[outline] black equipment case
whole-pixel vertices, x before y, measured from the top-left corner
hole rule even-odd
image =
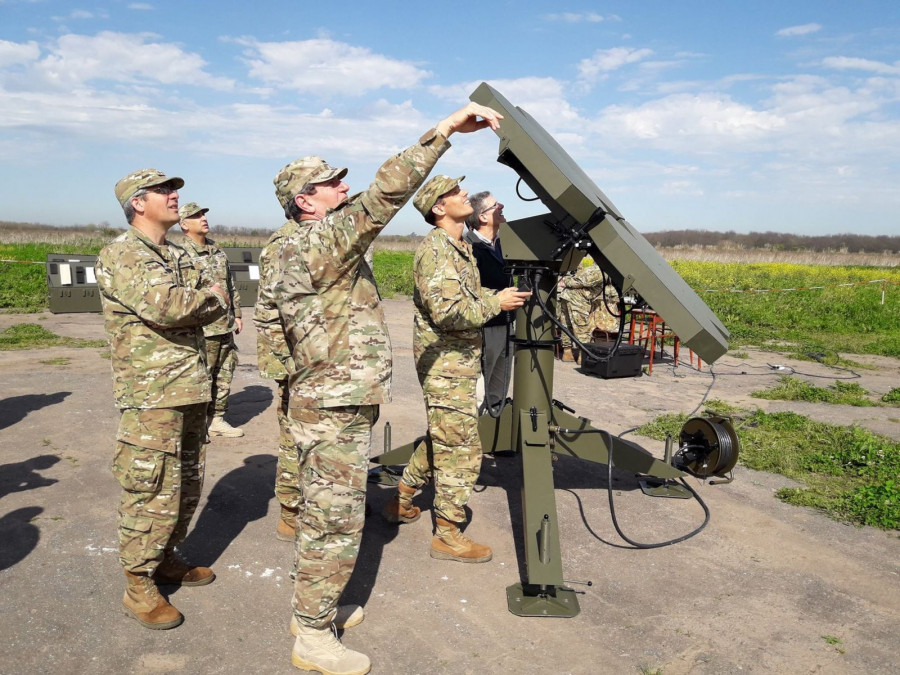
[[[601,340],[594,340],[588,345],[592,352],[604,359],[597,359],[582,351],[581,368],[583,372],[593,375],[597,375],[605,379],[625,377],[635,377],[640,376],[644,353],[643,346],[625,343],[620,344],[612,358],[606,358],[611,351],[615,343],[611,341]]]

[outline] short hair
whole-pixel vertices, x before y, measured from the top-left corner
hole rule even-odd
[[[435,205],[442,204],[444,203],[444,197],[442,194],[435,202],[429,210],[424,217],[427,224],[434,226],[436,223],[435,215],[433,209]]]
[[[285,205],[284,210],[285,217],[289,220],[299,221],[300,217],[302,216],[302,212],[297,204],[296,205],[295,197],[299,195],[305,195],[314,194],[317,184],[311,183],[306,185],[292,196],[291,200]]]
[[[147,189],[139,189],[127,200],[123,206],[123,210],[128,224],[132,224],[136,214],[131,201],[136,198],[144,199],[147,193]]]
[[[478,229],[480,225],[479,217],[482,213],[483,202],[491,195],[490,191],[482,191],[469,196],[470,205],[473,209],[473,212],[466,218],[465,222],[468,228],[472,230]]]

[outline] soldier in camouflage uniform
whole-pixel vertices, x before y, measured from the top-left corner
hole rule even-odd
[[[299,235],[285,239],[280,260],[281,275],[272,292],[292,351],[289,373],[289,427],[299,457],[300,489],[303,501],[298,520],[292,630],[297,635],[291,662],[297,667],[331,673],[367,673],[371,666],[368,656],[345,648],[331,631],[331,623],[349,625],[362,620],[362,608],[348,606],[349,612],[338,612],[338,602],[356,563],[364,520],[365,494],[371,431],[381,403],[390,401],[391,346],[372,271],[363,257],[377,235],[413,194],[448,146],[450,134],[498,126],[499,114],[473,102],[437,124],[415,144],[387,161],[378,171],[368,190],[347,198],[346,169],[333,168],[317,157],[304,157],[285,166],[274,179],[277,196],[288,218],[301,224]]]
[[[260,277],[258,294],[254,317],[257,333],[258,368],[262,377],[275,380],[277,385],[277,398],[276,411],[280,434],[275,483],[275,493],[280,505],[280,515],[276,528],[276,537],[283,541],[294,541],[301,498],[297,449],[292,440],[288,423],[289,399],[288,375],[293,369],[290,346],[285,335],[284,328],[273,293],[274,285],[281,277],[281,253],[284,243],[301,229],[298,222],[291,219],[268,238],[259,256]]]
[[[184,617],[158,593],[156,582],[197,587],[214,581],[212,569],[188,565],[175,554],[175,547],[183,541],[200,497],[203,478],[206,410],[210,397],[210,385],[205,363],[203,326],[226,315],[229,300],[226,291],[196,268],[185,251],[166,240],[167,229],[179,221],[177,189],[184,185],[182,178],[168,177],[154,169],[144,169],[124,177],[115,185],[115,193],[132,228],[101,250],[95,269],[110,346],[115,402],[122,411],[112,469],[123,489],[118,520],[120,559],[127,580],[123,604],[127,614],[148,628],[165,629],[179,625]]]
[[[412,522],[419,517],[419,510],[411,501],[417,489],[433,477],[435,490],[434,504],[435,530],[430,552],[433,558],[472,563],[489,561],[493,555],[490,547],[475,542],[462,534],[460,528],[467,520],[464,508],[480,472],[482,449],[478,431],[478,402],[476,398],[476,384],[481,368],[482,328],[487,321],[505,311],[511,311],[523,305],[530,292],[520,292],[514,287],[497,290],[482,288],[476,259],[469,243],[463,239],[464,220],[474,212],[465,191],[459,187],[460,180],[441,175],[431,179],[414,198],[414,205],[434,227],[417,249],[414,260],[414,355],[417,373],[424,394],[428,423],[428,441],[417,446],[400,480],[397,493],[385,509],[384,516],[390,522]]]
[[[558,283],[559,295],[559,317],[563,324],[572,332],[579,341],[586,344],[590,342],[594,328],[609,332],[617,332],[620,321],[608,311],[606,301],[613,307],[618,300],[617,295],[610,283],[604,289],[604,275],[596,263],[586,267],[580,267],[574,274],[561,278]],[[562,361],[578,361],[579,356],[570,338],[564,331],[561,335]]]
[[[207,367],[210,377],[212,399],[207,411],[208,423],[209,436],[242,437],[244,432],[231,426],[224,418],[228,405],[228,399],[234,372],[237,364],[237,348],[233,337],[242,331],[242,319],[239,294],[234,287],[226,254],[212,239],[208,238],[209,226],[206,214],[210,209],[200,207],[196,202],[190,202],[179,209],[180,224],[184,235],[183,246],[194,260],[195,265],[202,269],[208,277],[227,290],[230,300],[230,307],[227,315],[203,327],[206,340]]]

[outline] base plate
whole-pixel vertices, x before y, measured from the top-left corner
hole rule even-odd
[[[649,496],[673,498],[688,499],[692,497],[690,491],[682,485],[669,481],[661,481],[657,479],[641,479],[639,483],[643,492]]]
[[[515,615],[525,617],[546,617],[571,618],[577,615],[580,611],[575,591],[558,587],[549,587],[544,594],[540,594],[540,589],[536,586],[528,586],[518,583],[507,587],[508,610]]]

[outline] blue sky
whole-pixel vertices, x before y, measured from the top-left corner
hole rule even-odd
[[[900,2],[888,2],[544,2],[418,3],[190,2],[0,0],[0,219],[58,224],[125,223],[112,191],[117,178],[141,167],[154,167],[187,180],[180,199],[208,205],[211,224],[275,228],[284,221],[271,183],[280,166],[302,155],[319,154],[332,164],[348,166],[351,191],[365,189],[378,166],[468,99],[478,82],[487,81],[544,125],[640,231],[670,229],[891,234],[900,230]],[[466,176],[468,190],[492,189],[513,219],[541,211],[515,197],[516,174],[496,163],[497,139],[490,131],[456,137],[436,171]],[[408,204],[386,230],[395,234],[428,231],[419,214]]]

